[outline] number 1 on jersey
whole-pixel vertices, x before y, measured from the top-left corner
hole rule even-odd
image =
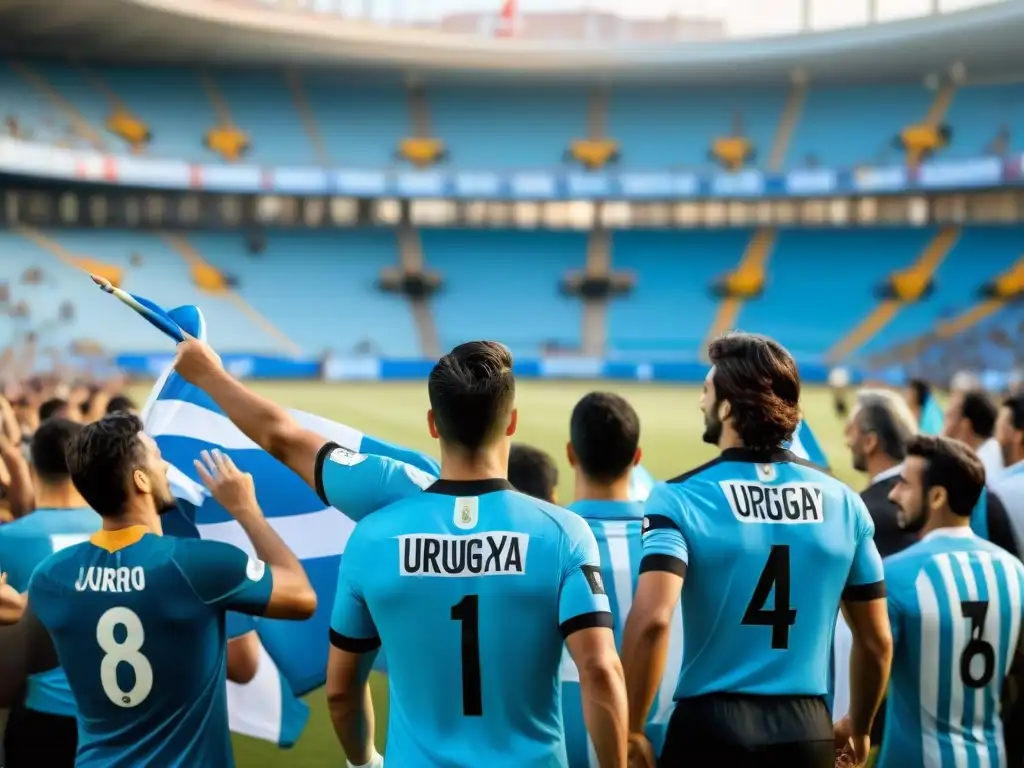
[[[451,608],[451,620],[461,622],[461,651],[463,712],[465,716],[482,716],[482,698],[479,641],[478,595],[466,595],[462,600]]]
[[[765,566],[755,587],[753,595],[746,609],[741,623],[747,625],[768,626],[772,628],[771,645],[773,649],[789,650],[789,629],[795,624],[797,611],[790,606],[790,554],[788,545],[773,545],[771,549]],[[765,606],[772,592],[774,587],[774,608],[766,610]]]

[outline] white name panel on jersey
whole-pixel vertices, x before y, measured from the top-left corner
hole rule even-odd
[[[112,568],[104,567],[82,567],[75,585],[75,589],[80,592],[85,591],[121,593],[140,591],[145,590],[145,575],[143,567],[123,567]]]
[[[494,531],[463,536],[446,534],[418,534],[398,536],[400,552],[400,574],[452,577],[491,575],[519,575],[525,573],[527,551],[530,538],[528,534],[512,532]]]
[[[736,519],[745,523],[776,524],[797,524],[822,523],[824,494],[820,485],[806,482],[797,482],[767,485],[748,481],[727,480],[718,482]]]

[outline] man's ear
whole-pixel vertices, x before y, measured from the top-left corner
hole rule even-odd
[[[515,408],[511,411],[509,424],[506,431],[506,435],[510,437],[514,435],[517,429],[518,423],[518,409]]]
[[[948,502],[948,493],[946,488],[942,486],[934,486],[928,489],[927,501],[930,509],[937,510],[946,506]]]
[[[568,462],[571,467],[575,468],[577,462],[574,450],[571,441],[566,443],[566,454]]]
[[[730,418],[732,411],[731,402],[724,399],[718,402],[717,407],[718,417],[721,422],[725,422]]]
[[[133,484],[138,493],[149,494],[152,492],[152,487],[149,476],[142,469],[137,469],[133,471]]]
[[[877,434],[873,432],[867,432],[862,435],[864,455],[872,455],[880,448],[880,442]]]
[[[427,414],[427,421],[429,433],[433,439],[439,439],[439,434],[436,427],[434,415],[432,409],[428,409]]]
[[[642,448],[638,447],[635,453],[633,461],[633,466],[639,465],[642,459]]]

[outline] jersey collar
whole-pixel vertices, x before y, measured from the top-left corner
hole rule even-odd
[[[591,520],[638,520],[643,518],[643,503],[632,501],[608,500],[582,500],[574,501],[568,508],[582,517]]]
[[[957,538],[971,538],[975,536],[973,530],[968,526],[961,526],[959,527],[945,527],[934,530],[925,535],[921,540],[926,541],[931,539],[940,537]]]
[[[763,450],[759,450],[744,448],[731,448],[721,451],[721,461],[741,462],[762,464],[798,461],[798,457],[790,451],[782,448]]]
[[[460,481],[439,479],[425,489],[424,492],[458,497],[477,496],[499,491],[515,491],[514,487],[506,478],[493,478],[491,479]]]

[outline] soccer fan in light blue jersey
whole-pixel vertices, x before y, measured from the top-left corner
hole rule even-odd
[[[78,707],[79,739],[76,767],[131,768],[147,764],[176,768],[234,765],[228,728],[225,676],[226,658],[225,613],[230,610],[271,617],[305,619],[315,610],[316,597],[300,564],[265,520],[256,503],[251,477],[240,473],[226,456],[207,456],[200,473],[216,499],[234,515],[248,535],[260,560],[251,559],[238,548],[217,542],[161,536],[160,514],[176,506],[166,479],[167,466],[137,417],[117,413],[83,428],[67,452],[68,470],[83,499],[103,518],[103,527],[85,542],[62,549],[41,563],[30,580],[27,611],[49,632]],[[190,356],[186,343],[178,363],[187,365]]]
[[[921,532],[921,541],[885,561],[888,602],[895,647],[886,711],[885,739],[877,764],[878,768],[902,768],[906,766],[1000,768],[1008,765],[1004,744],[1001,704],[1005,681],[1018,650],[1024,607],[1024,567],[1018,559],[976,535],[970,527],[971,513],[985,486],[984,466],[968,446],[947,438],[916,436],[908,444],[908,455],[890,498],[898,505],[904,528]]]
[[[7,574],[9,585],[22,594],[26,591],[33,571],[44,560],[55,552],[86,540],[101,527],[101,519],[84,501],[70,480],[65,453],[68,446],[81,429],[81,425],[59,417],[53,417],[41,424],[31,438],[30,459],[35,510],[22,518],[0,527],[0,571]],[[29,677],[24,701],[17,704],[12,711],[5,734],[4,750],[7,768],[32,768],[43,764],[57,768],[74,766],[78,739],[77,708],[63,670],[57,668]]]
[[[365,677],[379,646],[388,653],[390,697],[387,761],[402,765],[565,767],[566,755],[557,683],[563,642],[580,668],[588,728],[602,765],[626,766],[626,702],[596,541],[583,520],[568,511],[514,491],[506,477],[510,444],[517,422],[511,355],[503,346],[490,342],[469,342],[441,358],[430,375],[428,424],[442,451],[441,478],[419,493],[364,519],[355,528],[342,561],[332,623],[327,688],[333,723],[351,764],[380,764],[372,749],[373,728]]]
[[[671,621],[682,594],[683,661],[660,765],[684,765],[693,754],[711,755],[725,765],[824,768],[834,765],[833,728],[825,700],[834,627],[841,602],[853,633],[851,712],[845,733],[859,763],[868,757],[870,728],[888,678],[891,648],[882,565],[873,541],[871,520],[860,498],[842,483],[783,449],[799,422],[800,382],[795,363],[787,351],[771,339],[749,334],[728,334],[709,345],[710,368],[700,401],[705,420],[704,440],[722,449],[718,458],[655,489],[646,503],[640,576],[622,647],[630,702],[631,745],[635,761],[651,758],[641,736],[659,685]]]

